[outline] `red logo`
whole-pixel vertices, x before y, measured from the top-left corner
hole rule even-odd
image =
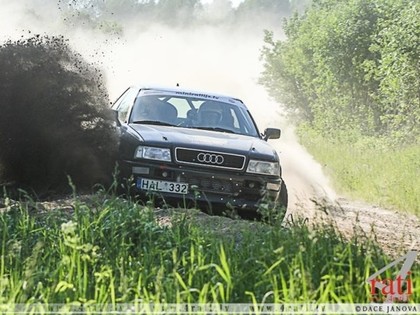
[[[410,269],[414,263],[417,253],[417,251],[409,251],[407,254],[389,264],[368,278],[366,282],[370,284],[371,290],[372,301],[377,302],[408,302],[413,291],[413,286]],[[381,279],[377,277],[385,271],[394,266],[403,261],[404,261],[403,265],[400,270],[395,279]]]

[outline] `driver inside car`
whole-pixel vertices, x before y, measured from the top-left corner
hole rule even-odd
[[[200,107],[198,111],[198,122],[200,126],[213,127],[218,127],[228,129],[232,129],[233,125],[233,118],[229,112],[225,112],[222,106],[219,102],[211,101],[205,101]]]
[[[142,97],[141,100],[140,106],[138,106],[138,110],[135,114],[136,120],[143,121],[158,121],[165,122],[171,124],[176,124],[177,118],[177,112],[176,108],[172,105],[166,102],[162,101],[157,98],[153,97]]]

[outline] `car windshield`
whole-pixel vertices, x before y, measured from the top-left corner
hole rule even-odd
[[[141,95],[137,97],[130,116],[129,122],[183,127],[184,128],[191,128],[202,129],[220,132],[232,133],[253,136],[258,136],[258,131],[248,111],[243,107],[233,104],[212,100],[175,95],[157,95]]]

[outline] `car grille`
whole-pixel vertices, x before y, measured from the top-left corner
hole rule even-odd
[[[245,163],[245,156],[241,155],[210,151],[203,150],[199,150],[183,148],[175,148],[175,155],[176,161],[180,163],[191,164],[199,165],[207,167],[222,168],[236,170],[243,170]]]

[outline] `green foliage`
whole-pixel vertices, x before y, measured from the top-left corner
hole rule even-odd
[[[420,105],[420,69],[419,65],[420,45],[420,3],[415,0],[353,0],[349,1],[322,0],[313,2],[313,6],[303,14],[294,16],[285,23],[286,41],[275,41],[272,33],[266,32],[265,43],[262,53],[266,66],[260,81],[278,101],[284,104],[288,111],[310,123],[312,127],[326,135],[334,137],[336,130],[358,130],[361,135],[373,136],[382,135],[391,136],[408,141],[417,140],[419,135]]]
[[[300,223],[296,223],[287,228],[254,222],[232,221],[216,228],[217,218],[210,217],[202,224],[203,216],[194,217],[193,210],[183,210],[180,215],[173,215],[171,225],[160,225],[152,210],[129,201],[99,194],[92,199],[84,202],[76,198],[71,205],[72,210],[59,208],[40,211],[40,206],[27,197],[17,203],[5,196],[0,214],[0,304],[23,303],[35,308],[37,303],[94,303],[102,305],[137,301],[167,303],[215,303],[256,302],[277,303],[311,301],[322,303],[329,302],[369,302],[369,286],[365,282],[367,275],[387,264],[388,260],[373,241],[359,236],[349,241],[327,226],[317,226],[311,229]]]
[[[420,3],[416,1],[387,1],[379,2],[377,10],[381,14],[378,23],[379,28],[373,38],[370,50],[380,56],[374,65],[368,61],[363,65],[371,79],[379,82],[378,93],[374,96],[382,107],[382,123],[394,132],[402,133],[402,136],[412,134],[418,135],[418,128],[420,121]],[[395,135],[401,137],[400,133]]]
[[[286,41],[275,41],[272,33],[266,31],[265,44],[262,53],[265,63],[265,69],[262,75],[261,82],[275,99],[282,103],[287,110],[300,123],[302,142],[316,158],[324,164],[340,190],[354,197],[418,213],[418,173],[420,122],[420,2],[413,0],[352,0],[348,1],[318,0],[303,14],[290,17],[285,24]]]

